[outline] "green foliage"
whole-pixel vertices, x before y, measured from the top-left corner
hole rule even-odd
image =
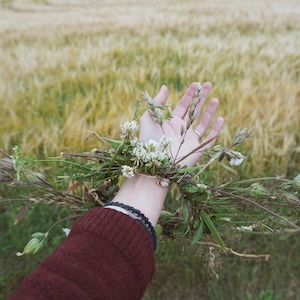
[[[300,240],[298,236],[292,236],[286,241],[279,241],[276,236],[264,236],[266,237],[244,234],[239,241],[234,242],[231,246],[240,251],[254,252],[257,248],[263,249],[272,256],[268,262],[262,261],[255,261],[247,259],[241,259],[235,256],[217,254],[216,264],[215,268],[220,278],[217,281],[215,277],[208,275],[209,271],[207,253],[207,247],[195,247],[187,250],[192,254],[187,256],[186,252],[188,245],[179,241],[170,242],[167,246],[162,244],[156,256],[157,267],[155,276],[142,300],[163,299],[205,299],[209,300],[246,299],[289,299],[287,300],[299,299],[298,291],[299,281],[298,271],[300,266],[300,258],[298,252],[300,244]]]
[[[6,206],[0,205],[1,210],[0,221],[0,242],[2,246],[0,248],[0,299],[6,299],[9,294],[20,284],[24,277],[35,269],[42,260],[55,250],[56,247],[65,239],[65,235],[60,228],[65,227],[70,227],[71,225],[70,221],[65,222],[62,226],[58,226],[55,230],[55,234],[51,235],[46,247],[43,251],[39,252],[33,256],[27,256],[17,257],[16,252],[21,251],[29,240],[33,232],[38,228],[45,233],[58,218],[63,218],[67,216],[67,211],[60,208],[59,210],[57,206],[50,206],[43,204],[38,205],[27,211],[25,216],[18,224],[13,225],[14,221],[17,216],[20,205],[19,201],[17,201]],[[17,194],[15,198],[20,198]]]

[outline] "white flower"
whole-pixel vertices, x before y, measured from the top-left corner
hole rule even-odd
[[[241,164],[245,158],[245,156],[244,156],[239,152],[235,151],[231,151],[228,153],[227,154],[230,158],[229,162],[231,166],[232,165],[237,166]]]
[[[236,158],[231,158],[229,162],[231,166],[232,165],[237,166],[241,164],[243,162],[244,158],[238,158],[240,159]]]
[[[256,226],[254,223],[253,225],[247,226],[243,226],[237,227],[238,230],[243,231],[253,231],[253,230]]]
[[[120,137],[123,138],[127,138],[131,139],[135,138],[138,128],[138,123],[134,120],[132,121],[127,121],[122,125],[120,125],[121,129],[121,132]]]
[[[123,166],[122,167],[122,175],[126,177],[127,178],[132,178],[134,175],[134,169],[132,167],[125,165]]]
[[[146,153],[146,151],[143,147],[143,143],[142,145],[137,144],[137,146],[133,148],[132,153],[133,156],[131,160],[135,162],[135,165],[136,167],[140,165],[143,161],[144,157]]]
[[[131,146],[134,147],[139,148],[143,145],[141,141],[136,137],[133,137],[130,141]]]
[[[72,229],[66,228],[61,229],[63,230],[63,231],[66,235],[67,236],[68,236],[71,230]]]
[[[162,187],[166,187],[170,186],[170,180],[166,178],[161,178],[159,182],[159,183]]]
[[[163,135],[159,142],[151,139],[144,144],[140,141],[134,140],[131,144],[133,148],[132,151],[132,156],[131,160],[134,161],[134,166],[137,167],[143,165],[147,167],[156,166],[161,166],[162,162],[170,159],[169,153],[169,149],[172,141]]]
[[[169,151],[173,142],[172,139],[165,136],[162,136],[160,140],[159,139],[159,143],[161,150],[166,152]]]
[[[154,140],[150,139],[150,140],[146,142],[144,146],[145,146],[145,150],[148,152],[154,152],[158,150],[159,150],[159,142],[158,142]]]
[[[224,218],[219,218],[224,221],[229,222],[231,221],[231,218],[227,217],[222,217]]]

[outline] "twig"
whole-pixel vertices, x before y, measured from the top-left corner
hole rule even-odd
[[[11,159],[11,156],[7,154],[3,151],[0,149],[0,151],[5,157],[6,155],[6,157]]]
[[[267,261],[269,260],[271,256],[268,254],[257,254],[259,255],[251,254],[241,253],[237,252],[230,248],[226,247],[223,250],[219,244],[217,244],[210,242],[198,242],[198,244],[207,246],[211,247],[215,247],[221,249],[227,254],[232,254],[240,257],[249,258],[260,259],[264,259]]]
[[[78,218],[83,215],[72,215],[74,216],[70,216],[60,220],[55,223],[49,228],[47,232],[49,233],[59,224],[65,221]]]
[[[196,152],[211,142],[218,137],[218,135],[204,142],[190,152],[178,160],[177,159],[176,164],[178,164],[179,163],[192,154]]]

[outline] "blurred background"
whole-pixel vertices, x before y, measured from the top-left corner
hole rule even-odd
[[[217,142],[228,146],[238,127],[256,128],[253,135],[245,141],[241,150],[248,159],[235,170],[221,165],[214,180],[220,182],[239,177],[246,178],[283,175],[292,180],[300,171],[300,87],[299,82],[300,60],[300,6],[298,0],[215,0],[118,1],[114,0],[55,0],[25,1],[1,0],[0,8],[0,149],[11,154],[13,145],[20,145],[23,154],[41,158],[58,155],[63,150],[77,152],[100,147],[97,139],[85,140],[89,130],[94,130],[101,136],[118,137],[120,124],[133,116],[137,99],[142,99],[141,91],[146,91],[154,97],[163,83],[169,87],[169,105],[176,104],[190,83],[210,81],[214,86],[210,96],[220,99],[219,114],[225,118],[225,126]],[[239,252],[256,253],[268,253],[272,256],[268,262],[250,260],[216,253],[216,269],[219,276],[218,281],[209,271],[207,264],[207,252],[180,242],[166,242],[161,244],[156,255],[157,266],[156,274],[143,299],[299,299],[300,235],[288,237],[266,236],[244,233],[234,238],[230,246]],[[33,232],[47,230],[55,221],[68,213],[56,207],[40,206],[29,212],[19,225],[12,225],[21,204],[17,201],[6,205],[0,204],[0,298],[5,299],[18,285],[26,275],[36,268],[40,261],[54,250],[64,238],[63,233],[58,230],[44,250],[34,256],[16,257],[15,253],[23,249]],[[13,192],[0,186],[2,199]]]

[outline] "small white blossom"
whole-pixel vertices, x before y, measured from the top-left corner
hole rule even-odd
[[[68,236],[71,230],[72,229],[66,228],[61,229],[63,230],[63,231],[66,235],[67,236]]]
[[[136,137],[133,137],[130,141],[131,146],[134,147],[138,147],[138,148],[142,146],[143,145],[141,141]]]
[[[125,165],[123,166],[122,167],[122,175],[126,177],[127,178],[132,178],[134,175],[134,169],[132,167]]]
[[[134,161],[134,167],[138,167],[143,165],[147,167],[156,166],[161,166],[162,162],[170,159],[169,152],[170,154],[170,148],[172,140],[164,136],[159,140],[161,141],[156,141],[151,139],[144,144],[140,141],[134,140],[131,144],[133,148],[132,151],[132,156],[131,160]]]
[[[158,150],[159,150],[159,142],[158,142],[154,140],[151,139],[144,144],[146,145],[144,145],[147,152],[154,152]]]
[[[231,221],[231,218],[227,217],[222,217],[224,218],[219,218],[224,221],[229,222]]]
[[[229,151],[231,152],[227,153],[230,158],[229,162],[231,166],[232,165],[237,166],[241,164],[245,158],[245,156],[243,156],[240,152],[234,151]]]
[[[256,226],[254,223],[253,225],[247,226],[243,226],[237,227],[238,230],[243,231],[253,231],[253,230]]]
[[[173,141],[172,140],[172,139],[165,136],[162,136],[160,140],[159,141],[160,147],[162,150],[163,151],[169,151],[171,147]]]
[[[236,158],[231,158],[229,162],[231,166],[232,165],[237,166],[241,164],[243,162],[244,158],[238,158],[240,159]]]
[[[159,182],[159,183],[162,187],[166,187],[170,186],[170,180],[166,178],[161,178]]]
[[[122,125],[120,125],[121,129],[121,132],[120,137],[123,138],[127,138],[132,139],[136,137],[136,134],[138,130],[138,123],[134,120],[132,121],[127,121]]]

